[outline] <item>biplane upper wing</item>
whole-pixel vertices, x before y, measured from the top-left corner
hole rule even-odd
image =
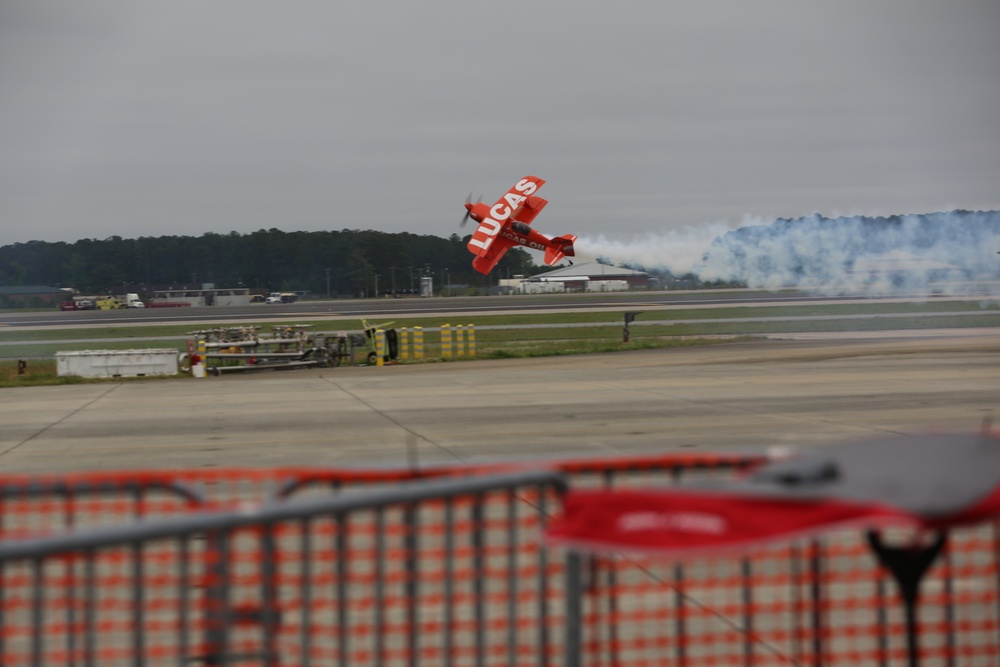
[[[536,196],[527,196],[512,214],[512,220],[525,223],[530,225],[549,201]]]
[[[530,175],[518,180],[489,210],[489,216],[482,220],[467,245],[469,251],[481,258],[486,257],[492,246],[502,240],[497,235],[512,216],[519,217],[519,206],[525,211],[525,215],[530,215],[529,223],[547,202],[539,198],[530,198],[546,181]],[[496,263],[508,247],[509,243],[496,258],[491,267]],[[531,207],[521,207],[527,202]]]

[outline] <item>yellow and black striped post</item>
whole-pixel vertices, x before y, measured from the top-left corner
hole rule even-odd
[[[441,327],[441,357],[444,359],[451,359],[453,354],[452,343],[452,333],[450,324],[443,324]]]
[[[398,329],[399,359],[404,360],[409,359],[409,338],[410,330],[405,327]]]
[[[375,342],[376,366],[380,367],[384,366],[385,346],[385,331],[382,329],[376,329],[374,341]]]
[[[416,326],[413,330],[413,357],[416,361],[424,358],[423,332],[422,327]]]
[[[197,355],[199,359],[199,364],[192,364],[192,376],[198,378],[205,378],[207,375],[208,366],[207,353],[207,342],[203,339],[199,339],[197,345]]]
[[[455,357],[463,357],[465,353],[464,349],[465,335],[464,326],[460,324],[455,326]]]
[[[465,356],[473,359],[476,355],[476,346],[474,324],[453,326],[449,324],[441,324],[441,358],[446,359]]]

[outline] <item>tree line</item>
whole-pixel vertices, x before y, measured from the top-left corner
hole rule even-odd
[[[285,232],[274,228],[245,234],[234,232],[227,234],[207,233],[200,236],[168,236],[127,239],[115,236],[103,240],[83,239],[72,243],[35,241],[0,246],[0,286],[43,285],[74,288],[88,294],[135,292],[148,293],[156,289],[193,288],[209,282],[220,288],[246,287],[259,291],[303,291],[322,296],[362,296],[419,290],[421,276],[432,276],[436,291],[447,285],[486,289],[499,278],[517,274],[532,275],[548,267],[536,266],[529,252],[513,247],[488,277],[471,269],[471,256],[466,247],[467,239],[453,234],[447,239],[430,235],[354,230],[307,232]]]

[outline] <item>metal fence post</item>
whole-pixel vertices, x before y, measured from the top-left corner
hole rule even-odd
[[[281,620],[278,602],[278,586],[277,582],[278,572],[278,549],[275,536],[275,526],[269,523],[262,527],[260,536],[262,553],[261,558],[261,622],[263,630],[264,656],[265,664],[269,666],[277,666],[279,662],[276,639]]]
[[[206,535],[205,598],[205,612],[204,651],[202,658],[206,665],[224,664],[228,647],[229,614],[228,601],[229,556],[228,551],[228,537],[221,531],[214,531]]]
[[[481,494],[476,494],[471,510],[472,532],[473,582],[476,657],[475,664],[479,667],[485,666],[485,629],[486,621],[485,617],[484,586],[485,548],[483,531],[484,527],[484,502]]]
[[[418,534],[417,511],[415,505],[407,505],[403,512],[405,567],[406,612],[407,622],[407,643],[409,654],[409,664],[415,664],[419,663],[419,636],[418,597],[419,593],[418,564]]]
[[[824,654],[823,627],[824,618],[822,609],[823,603],[823,586],[822,577],[823,571],[822,546],[820,540],[812,540],[810,557],[811,591],[812,618],[813,664],[821,667],[826,663]]]
[[[582,603],[583,591],[582,572],[582,557],[577,551],[568,551],[566,555],[566,579],[565,583],[566,605],[565,662],[566,667],[579,667],[582,663]]]

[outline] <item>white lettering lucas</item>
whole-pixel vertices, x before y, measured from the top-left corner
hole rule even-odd
[[[647,511],[645,512],[633,512],[622,515],[617,522],[617,528],[624,533],[642,531],[657,530],[719,535],[726,531],[726,519],[722,516],[700,512],[663,512]]]
[[[533,241],[529,241],[525,236],[520,236],[513,232],[505,229],[501,234],[501,236],[518,244],[538,250],[545,250],[546,246],[540,243]]]
[[[504,201],[509,205],[505,206],[500,201],[490,209],[490,217],[482,219],[476,233],[482,232],[487,238],[481,240],[474,237],[470,239],[469,244],[485,249],[491,245],[495,237],[503,227],[504,223],[524,200],[529,195],[537,189],[536,183],[527,179],[521,179],[512,189],[524,194],[516,194],[510,191],[504,195]],[[505,238],[536,249],[545,249],[539,243],[528,243],[526,239],[504,234]]]

